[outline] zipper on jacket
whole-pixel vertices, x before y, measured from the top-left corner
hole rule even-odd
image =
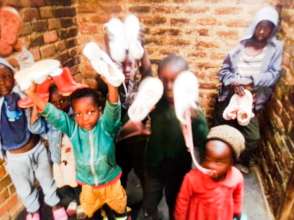
[[[89,132],[89,136],[90,152],[90,165],[92,174],[94,178],[95,185],[98,185],[98,180],[96,174],[94,160],[94,156],[95,150],[94,152],[93,136],[92,131]]]

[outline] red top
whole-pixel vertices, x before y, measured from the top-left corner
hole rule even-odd
[[[177,220],[232,220],[235,213],[236,214],[241,214],[243,200],[244,182],[242,174],[234,167],[233,167],[227,174],[224,180],[220,181],[215,181],[210,177],[195,169],[186,174],[176,201],[175,218]]]

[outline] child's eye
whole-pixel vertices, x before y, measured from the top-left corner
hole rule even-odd
[[[81,113],[75,113],[76,118],[77,117],[80,117],[81,115]]]

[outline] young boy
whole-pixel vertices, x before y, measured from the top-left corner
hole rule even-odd
[[[120,167],[116,164],[115,159],[114,139],[119,128],[120,122],[120,107],[117,87],[116,88],[107,83],[108,89],[108,99],[102,116],[98,105],[99,101],[99,97],[96,91],[86,88],[76,90],[71,96],[71,106],[73,110],[73,117],[69,117],[65,112],[59,110],[51,104],[43,101],[34,93],[33,87],[27,92],[44,116],[49,122],[68,136],[71,140],[73,148],[76,166],[76,179],[82,186],[82,191],[80,197],[80,201],[82,208],[90,219],[97,210],[106,204],[118,214],[124,214],[126,210],[126,194],[120,182],[121,171]]]
[[[233,165],[245,147],[245,141],[243,135],[236,129],[227,125],[222,125],[211,128],[207,137],[207,140],[204,159],[201,166],[214,171],[214,176],[209,176],[201,172],[195,168],[186,174],[177,198],[175,213],[175,219],[180,220],[200,220],[204,219],[211,220],[226,220],[239,219],[241,218],[241,214],[243,202],[244,181],[241,172],[233,166]]]
[[[29,109],[25,110],[18,108],[17,103],[20,98],[20,93],[16,87],[14,87],[14,70],[4,59],[0,58],[0,139],[0,153],[5,153],[6,168],[16,189],[17,194],[21,199],[28,213],[26,217],[27,220],[39,220],[40,218],[39,210],[40,206],[39,199],[39,193],[37,188],[34,184],[36,179],[38,180],[45,196],[45,202],[52,207],[53,213],[53,218],[56,220],[66,220],[67,216],[64,208],[59,207],[60,200],[56,193],[56,186],[52,176],[48,154],[46,149],[38,134],[44,132],[42,122],[38,121],[31,125],[30,120],[30,115],[31,113]]]
[[[151,135],[146,150],[146,166],[144,186],[143,211],[142,215],[140,219],[160,219],[157,207],[162,197],[164,188],[167,203],[169,208],[170,218],[173,219],[173,213],[176,197],[184,176],[191,168],[191,156],[186,147],[180,124],[175,113],[173,98],[173,84],[178,74],[183,71],[188,69],[188,64],[181,56],[171,55],[162,60],[159,65],[158,72],[158,77],[162,80],[164,87],[164,95],[156,106],[154,110],[150,115],[151,119]],[[203,151],[208,130],[206,119],[201,111],[197,111],[196,115],[192,120],[192,125],[194,140],[193,140],[199,151]]]
[[[216,120],[216,124],[221,124],[225,123],[235,127],[244,135],[246,142],[246,149],[240,157],[241,169],[245,174],[249,172],[248,166],[257,147],[260,136],[259,125],[257,116],[264,107],[271,96],[274,87],[280,75],[283,47],[281,42],[275,37],[278,27],[279,16],[276,10],[272,7],[268,6],[260,10],[257,14],[255,19],[248,29],[245,36],[241,40],[239,45],[228,54],[219,73],[219,78],[222,85],[219,94],[217,105]],[[245,95],[244,88],[251,90],[254,96],[254,101],[253,108],[255,115],[247,126],[240,126],[235,120],[225,121],[222,116],[224,109],[228,104],[231,96],[235,93],[241,96]]]

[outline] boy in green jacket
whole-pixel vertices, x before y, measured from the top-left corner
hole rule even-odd
[[[126,194],[120,182],[121,171],[120,167],[116,164],[115,158],[114,139],[119,128],[121,115],[121,107],[119,103],[118,89],[107,83],[109,93],[103,114],[101,116],[101,109],[98,105],[99,101],[99,97],[95,90],[88,88],[77,89],[71,96],[71,106],[73,110],[73,117],[68,116],[66,113],[59,110],[50,103],[46,103],[36,95],[33,87],[27,91],[27,95],[31,97],[34,103],[45,118],[50,123],[69,137],[72,143],[76,165],[76,179],[82,186],[82,191],[80,195],[80,203],[87,217],[91,218],[96,211],[106,204],[119,215],[124,215],[126,211]]]

